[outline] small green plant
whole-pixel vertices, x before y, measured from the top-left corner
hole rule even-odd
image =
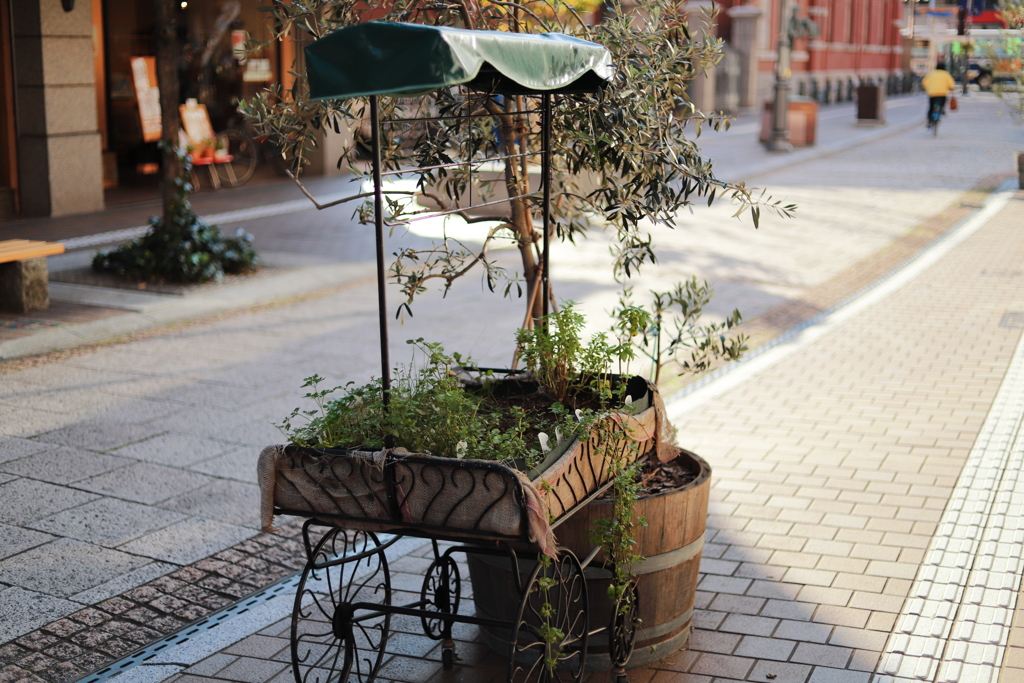
[[[606,405],[612,397],[612,387],[609,374],[614,364],[626,362],[635,355],[631,344],[612,344],[605,333],[594,334],[586,344],[581,337],[586,318],[575,309],[575,301],[564,302],[561,310],[542,317],[533,329],[522,329],[517,332],[518,355],[533,373],[540,384],[559,402],[574,406],[581,393],[589,392],[596,396]]]
[[[556,616],[556,607],[550,603],[550,590],[558,585],[551,569],[554,564],[553,558],[540,552],[537,557],[538,563],[544,568],[537,580],[537,585],[542,603],[539,612],[542,621],[538,629],[538,635],[544,644],[545,650],[543,657],[543,663],[549,674],[553,674],[557,666],[562,652],[561,643],[565,637],[565,632],[552,625],[552,621]]]
[[[673,289],[663,292],[652,291],[651,312],[633,303],[631,287],[625,288],[615,313],[616,321],[614,327],[621,347],[629,340],[651,363],[654,384],[660,383],[662,369],[671,362],[675,363],[679,374],[697,374],[706,370],[716,361],[730,361],[739,359],[747,349],[747,336],[742,334],[731,336],[727,334],[742,322],[742,315],[735,308],[723,322],[702,324],[701,319],[715,292],[707,282],[699,282],[695,276],[688,280],[676,284]]]
[[[395,445],[413,452],[453,458],[471,458],[512,462],[520,459],[528,467],[534,466],[543,455],[540,448],[528,441],[528,425],[525,410],[512,406],[504,420],[486,404],[483,397],[464,391],[460,378],[451,369],[467,361],[456,354],[449,356],[440,344],[427,342],[422,339],[408,341],[421,352],[425,360],[419,368],[411,365],[396,368],[390,391],[389,410],[384,409],[382,383],[378,378],[357,387],[352,381],[342,387],[320,389],[324,379],[317,375],[307,378],[302,388],[311,389],[303,397],[315,402],[311,409],[296,408],[278,427],[296,445],[380,451],[389,436]],[[340,397],[332,398],[337,391],[344,391]]]
[[[252,245],[252,236],[240,229],[231,237],[224,237],[217,226],[207,224],[193,212],[189,198],[192,188],[190,180],[191,160],[184,150],[174,149],[180,159],[179,174],[175,180],[172,203],[170,208],[171,224],[167,225],[162,218],[150,217],[150,231],[135,240],[109,252],[98,252],[93,259],[92,268],[97,271],[114,273],[123,277],[149,282],[198,283],[222,280],[226,274],[244,273],[255,270],[258,264],[258,256]]]

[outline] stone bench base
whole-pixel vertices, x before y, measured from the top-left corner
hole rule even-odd
[[[0,263],[0,310],[18,313],[26,313],[48,308],[50,304],[48,290],[48,269],[46,256],[20,261]]]

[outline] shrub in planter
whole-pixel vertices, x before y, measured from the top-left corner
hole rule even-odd
[[[93,269],[144,282],[197,283],[222,280],[226,274],[246,273],[256,269],[260,260],[252,244],[252,236],[239,228],[233,237],[224,237],[217,226],[207,224],[193,212],[189,198],[192,188],[190,181],[191,159],[183,150],[176,150],[180,159],[179,174],[175,180],[173,197],[169,213],[172,219],[168,226],[161,217],[150,218],[150,230],[142,236],[112,251],[97,253],[92,262]]]

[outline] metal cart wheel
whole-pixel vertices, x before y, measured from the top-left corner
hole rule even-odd
[[[443,619],[440,615],[449,615],[458,613],[461,596],[461,578],[457,564],[450,555],[442,555],[437,557],[427,570],[421,592],[422,609],[438,612],[438,617],[421,617],[424,633],[430,638],[442,641],[442,658],[443,668],[447,670],[454,667],[454,642],[452,638],[452,621]]]
[[[380,613],[378,608],[391,605],[391,586],[388,564],[382,545],[374,534],[332,528],[314,547],[300,578],[292,618],[291,638],[292,666],[296,683],[326,683],[330,681],[369,683],[375,679],[382,662],[389,633],[391,613]]]
[[[634,649],[639,621],[638,612],[638,593],[635,579],[617,600],[609,627],[609,652],[611,664],[612,679],[617,683],[623,683],[627,680],[625,672],[625,666],[632,654]]]
[[[537,563],[526,585],[512,629],[507,679],[512,683],[551,683],[557,681],[582,681],[585,667],[589,622],[586,584],[579,560],[568,550],[560,549],[559,560],[543,560]]]
[[[229,187],[240,186],[249,180],[253,174],[258,160],[258,149],[255,141],[240,130],[228,129],[216,134],[217,148],[225,149],[232,158],[230,162],[220,163],[215,164],[215,170],[222,184]]]

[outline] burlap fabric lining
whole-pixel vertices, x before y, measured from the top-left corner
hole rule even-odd
[[[446,536],[458,537],[485,534],[542,541],[551,534],[545,523],[539,526],[529,517],[524,529],[524,506],[539,499],[539,494],[530,482],[515,471],[488,462],[474,468],[474,461],[454,461],[450,459],[411,455],[400,449],[389,452],[329,451],[288,446],[273,446],[264,449],[259,458],[258,474],[261,496],[261,522],[264,530],[272,530],[274,507],[310,516],[330,524],[358,530],[382,532],[400,530],[399,522],[436,530]],[[384,475],[385,461],[393,466],[397,514],[390,509]]]

